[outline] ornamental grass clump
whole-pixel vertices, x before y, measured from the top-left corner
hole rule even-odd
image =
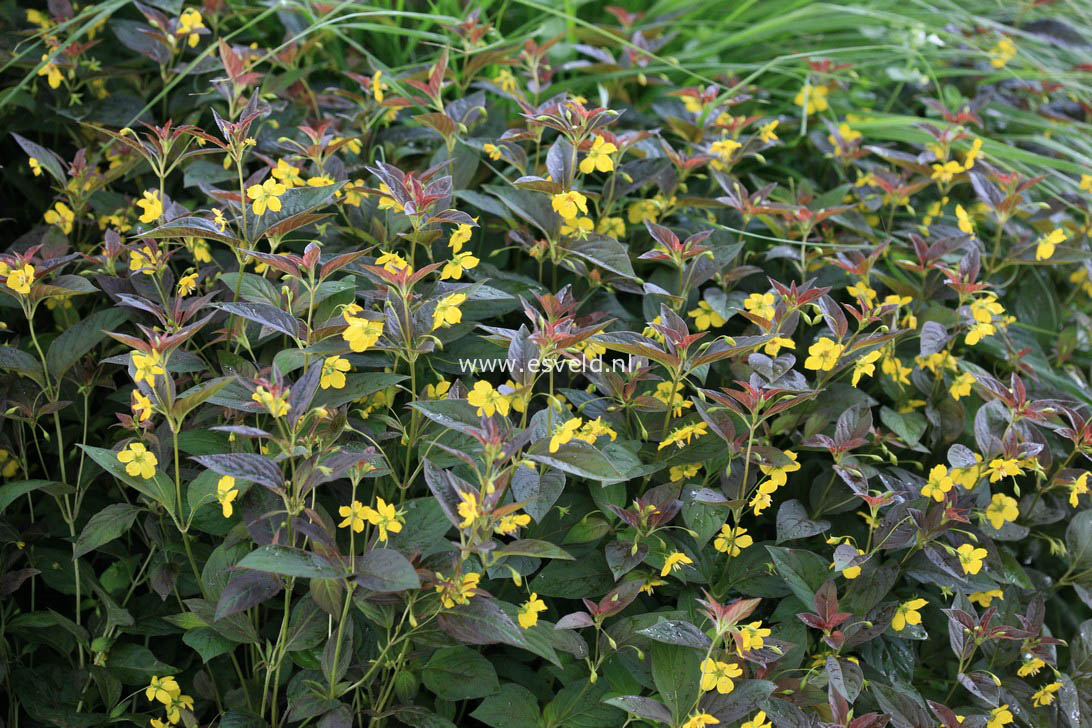
[[[1092,725],[1092,183],[1087,15],[1076,3],[961,4],[645,3],[644,10],[439,0],[423,10],[344,3],[58,2],[45,9],[0,9],[0,114],[5,152],[0,199],[9,234],[0,246],[0,681],[6,696],[3,725],[97,726],[622,728],[627,725],[753,728],[988,728]]]

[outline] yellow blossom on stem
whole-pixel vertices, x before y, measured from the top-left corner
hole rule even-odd
[[[693,564],[693,560],[684,553],[676,551],[667,556],[663,567],[660,573],[660,577],[665,577],[674,571],[681,569],[683,565]]]
[[[518,621],[520,625],[523,629],[528,629],[536,625],[538,620],[538,613],[548,610],[545,602],[538,597],[537,593],[532,593],[527,601],[521,606],[517,615]]]
[[[462,313],[459,307],[466,301],[466,295],[461,293],[455,293],[447,296],[439,300],[433,313],[433,330],[457,324],[462,321]]]
[[[219,478],[216,493],[217,499],[222,509],[223,518],[230,518],[233,513],[233,502],[239,494],[234,476],[224,475]]]
[[[467,398],[468,403],[477,408],[476,412],[479,417],[483,415],[491,417],[497,412],[505,416],[509,415],[510,405],[510,399],[493,388],[492,384],[483,380],[475,383]]]
[[[178,22],[178,27],[176,33],[179,36],[187,36],[187,43],[191,48],[196,46],[199,42],[199,35],[198,30],[205,29],[200,11],[195,8],[188,8],[181,13]]]
[[[809,355],[804,364],[806,369],[817,371],[829,371],[835,367],[843,350],[844,346],[826,337],[822,337],[810,346],[808,351]]]
[[[561,217],[567,220],[577,217],[578,213],[588,214],[587,199],[582,193],[571,189],[570,191],[559,193],[552,196],[551,201],[552,209],[558,213]]]
[[[388,539],[388,533],[398,533],[402,531],[403,525],[402,515],[393,504],[386,502],[382,497],[377,497],[376,507],[364,506],[359,513],[370,523],[378,528],[378,540],[385,543]]]
[[[673,444],[680,448],[685,444],[689,444],[694,437],[700,437],[707,434],[707,424],[704,422],[697,422],[673,430],[658,446],[659,451]]]
[[[131,358],[135,371],[132,377],[137,384],[143,382],[150,386],[154,386],[155,378],[165,374],[163,362],[159,353],[154,350],[146,354],[134,351]]]
[[[590,150],[579,164],[580,172],[587,175],[597,170],[604,173],[612,171],[615,167],[611,155],[618,151],[617,146],[605,140],[603,136],[597,135]]]
[[[993,483],[998,481],[1005,477],[1014,477],[1025,474],[1018,459],[995,458],[988,463],[987,470],[990,473],[989,482]]]
[[[703,300],[698,302],[697,308],[688,312],[688,315],[694,318],[696,330],[704,331],[712,327],[719,327],[725,324],[725,320],[719,313],[715,311],[707,301]]]
[[[851,382],[852,386],[856,386],[862,376],[870,376],[874,375],[875,369],[875,363],[884,353],[880,350],[875,350],[856,360],[854,364]]]
[[[74,212],[63,202],[58,201],[52,209],[47,210],[44,214],[44,219],[46,223],[60,227],[65,235],[70,235],[74,227],[75,217]]]
[[[440,595],[444,608],[450,609],[457,605],[467,604],[474,594],[482,575],[472,572],[463,575],[458,582],[447,581],[440,573],[436,574],[438,582],[435,588]]]
[[[131,396],[131,409],[138,422],[145,422],[149,420],[154,410],[153,405],[150,399],[138,390],[134,389]]]
[[[158,461],[154,453],[148,451],[144,444],[139,442],[131,442],[127,448],[118,452],[116,456],[118,461],[124,464],[127,475],[134,477],[140,477],[144,479],[154,478]]]
[[[1038,261],[1049,259],[1054,255],[1055,247],[1063,242],[1068,238],[1066,234],[1061,228],[1056,228],[1048,234],[1040,238],[1037,243],[1035,258]]]
[[[999,493],[993,495],[990,503],[986,508],[984,513],[994,529],[1001,529],[1006,522],[1014,522],[1019,516],[1018,501],[1010,496]]]
[[[273,417],[278,418],[285,416],[291,407],[287,401],[288,391],[286,390],[277,395],[275,395],[263,386],[258,386],[255,392],[252,394],[251,399],[264,407]]]
[[[571,441],[583,422],[582,418],[571,418],[564,422],[557,425],[551,435],[549,446],[549,453],[556,453],[561,445],[565,444]]]
[[[980,547],[976,547],[971,544],[962,544],[956,551],[962,568],[965,574],[978,574],[983,565],[983,561],[988,555],[988,551]]]
[[[743,672],[737,663],[728,663],[708,657],[700,663],[701,676],[700,687],[703,692],[715,690],[720,694],[727,694],[732,692],[735,686],[733,678],[741,677]]]
[[[1010,724],[1014,722],[1014,715],[1009,709],[1008,704],[1004,704],[992,709],[990,713],[986,728],[1003,728],[1003,726]]]
[[[342,338],[349,344],[351,351],[359,353],[365,351],[376,344],[384,329],[384,322],[380,320],[373,321],[369,319],[346,315],[347,328],[342,332]]]
[[[138,218],[140,222],[148,224],[156,221],[163,215],[163,205],[157,190],[145,190],[142,198],[136,202],[137,206],[145,211]]]
[[[252,211],[255,216],[261,216],[268,210],[275,212],[281,211],[282,205],[280,198],[286,191],[286,187],[274,178],[268,178],[263,183],[250,186],[247,190],[247,198],[252,200]]]
[[[479,264],[480,260],[469,251],[456,253],[451,260],[445,264],[440,276],[440,280],[460,280],[464,272],[474,268]]]
[[[344,519],[337,525],[341,528],[351,528],[354,532],[359,533],[363,532],[367,520],[366,507],[359,501],[355,500],[349,505],[339,507],[339,515]]]
[[[283,159],[278,159],[276,166],[271,169],[272,176],[282,184],[287,189],[305,185],[300,173],[300,169]]]
[[[462,529],[468,528],[481,516],[481,506],[477,494],[470,492],[459,492],[460,503],[457,506],[457,512],[463,519],[457,526]]]
[[[153,675],[145,691],[145,696],[148,701],[157,701],[166,705],[170,703],[173,699],[181,694],[181,690],[176,680],[173,676],[165,676],[161,678],[157,676]]]
[[[320,376],[320,389],[326,389],[330,388],[337,389],[341,389],[345,387],[346,383],[345,373],[351,370],[351,363],[346,359],[340,356],[335,355],[324,360]]]
[[[1062,687],[1062,683],[1055,681],[1044,686],[1033,694],[1033,707],[1042,707],[1050,705],[1054,702],[1057,693]]]
[[[767,721],[767,714],[763,711],[758,711],[752,719],[741,724],[740,728],[773,728],[773,724]]]
[[[721,526],[720,532],[714,541],[714,548],[719,552],[726,553],[731,557],[738,556],[742,550],[753,544],[753,538],[747,534],[747,529],[738,526],[734,528],[726,523]]]
[[[5,283],[7,287],[16,293],[23,295],[28,295],[31,290],[31,286],[35,279],[35,267],[28,263],[20,267],[12,269],[8,272]]]
[[[920,598],[916,598],[909,601],[901,603],[897,608],[891,624],[892,628],[896,631],[902,631],[908,625],[919,625],[921,622],[921,615],[918,610],[928,605],[927,600]]]

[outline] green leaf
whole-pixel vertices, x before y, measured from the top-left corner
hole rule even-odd
[[[542,193],[513,187],[485,186],[484,190],[500,199],[512,212],[544,233],[547,238],[556,240],[560,231],[561,218],[552,208],[550,197]]]
[[[320,390],[315,397],[313,406],[324,406],[330,408],[335,408],[358,400],[399,383],[408,378],[403,375],[381,372],[368,372],[364,373],[351,373],[346,375],[346,384],[344,388]]]
[[[6,483],[0,486],[0,514],[4,511],[10,504],[22,496],[40,489],[53,497],[60,497],[68,493],[74,493],[74,488],[63,483],[46,480],[25,480]]]
[[[454,701],[481,698],[498,693],[499,684],[495,670],[491,662],[479,653],[464,646],[457,646],[437,650],[431,657],[422,670],[422,683],[439,698]]]
[[[581,440],[573,440],[560,446],[556,452],[550,453],[548,449],[549,438],[545,438],[535,443],[527,452],[527,457],[532,460],[573,475],[607,483],[625,480],[627,475],[619,472],[608,458],[594,446]]]
[[[581,258],[595,266],[633,280],[638,280],[635,274],[626,248],[618,241],[612,237],[599,234],[589,234],[584,239],[574,238],[569,238],[562,248],[568,252]]]
[[[494,553],[499,556],[527,556],[541,558],[569,560],[575,558],[563,549],[549,542],[530,539],[521,539],[504,545]]]
[[[284,334],[294,339],[299,339],[303,334],[302,326],[298,319],[280,308],[270,304],[253,302],[224,303],[212,304],[229,313],[259,324],[265,327]]]
[[[539,728],[540,711],[535,695],[525,687],[514,683],[506,683],[501,685],[498,692],[489,696],[471,713],[471,717],[493,728]]]
[[[572,563],[561,561],[555,561],[546,566],[532,581],[532,590],[541,595],[573,599],[602,595],[614,585],[614,579],[602,553],[596,551],[584,555]]]
[[[366,589],[377,592],[395,592],[420,588],[420,581],[415,570],[405,556],[395,550],[379,548],[367,552],[356,561],[356,581]]]
[[[172,220],[141,234],[142,237],[157,238],[175,238],[190,237],[214,240],[236,246],[240,241],[230,233],[230,227],[221,232],[219,226],[213,220],[195,216],[184,216]]]
[[[829,529],[831,524],[827,520],[814,521],[809,518],[805,507],[799,500],[791,499],[782,503],[778,510],[776,523],[777,531],[777,544],[792,540],[811,537]]]
[[[27,377],[40,384],[42,383],[42,368],[40,362],[28,353],[11,346],[0,346],[0,370],[9,370]]]
[[[129,318],[129,311],[122,308],[108,308],[91,315],[63,331],[50,345],[46,355],[46,360],[49,372],[54,379],[58,379],[82,357],[88,353],[106,337],[106,331],[115,329]]]
[[[807,605],[813,605],[816,590],[829,578],[829,563],[814,553],[806,551],[772,546],[765,546],[777,568],[778,573],[796,596]]]
[[[78,558],[119,537],[130,529],[141,509],[136,506],[125,503],[116,503],[106,507],[91,517],[81,532],[75,543],[74,550],[74,558]]]
[[[1082,511],[1073,516],[1067,527],[1065,536],[1068,562],[1075,571],[1092,566],[1092,509]]]
[[[202,627],[186,632],[182,637],[182,641],[197,652],[201,657],[204,663],[207,663],[216,657],[229,652],[234,648],[236,643],[222,636],[210,628]]]
[[[664,620],[656,623],[646,628],[638,630],[638,634],[644,635],[657,642],[667,644],[689,647],[704,650],[709,648],[711,640],[706,633],[691,623],[683,620]]]
[[[42,169],[46,170],[54,179],[62,187],[68,183],[68,177],[64,170],[62,161],[51,151],[13,132],[12,135],[28,157],[36,159]]]
[[[654,642],[650,651],[652,660],[652,678],[661,698],[671,711],[676,722],[681,722],[699,696],[700,654],[693,648],[659,642]]]
[[[106,666],[126,685],[145,685],[152,675],[168,675],[177,673],[179,669],[159,660],[147,647],[129,643],[115,643],[109,650]]]
[[[334,578],[343,576],[342,571],[317,554],[281,545],[262,546],[243,557],[237,566],[285,576],[308,578]]]

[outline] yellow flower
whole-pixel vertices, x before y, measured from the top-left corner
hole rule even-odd
[[[173,676],[165,676],[161,678],[157,676],[153,675],[149,684],[145,691],[147,701],[157,701],[166,705],[170,703],[173,699],[181,694],[181,689]]]
[[[809,355],[804,364],[806,369],[820,371],[829,371],[835,367],[843,350],[844,346],[826,337],[822,337],[810,346],[808,351]]]
[[[710,163],[713,168],[718,170],[722,170],[729,166],[734,152],[742,146],[740,143],[730,139],[723,139],[715,142],[710,146],[710,151],[714,156]]]
[[[590,150],[579,164],[580,171],[584,174],[590,174],[596,170],[605,173],[614,170],[614,162],[611,155],[618,151],[617,146],[605,140],[603,136],[597,135]]]
[[[848,146],[862,138],[862,134],[850,127],[848,123],[842,122],[838,128],[838,132],[842,139],[842,143]],[[834,146],[834,156],[841,156],[844,151],[842,145],[832,133],[827,138],[829,143]]]
[[[61,228],[65,235],[70,235],[74,227],[75,217],[74,212],[63,202],[58,201],[54,206],[54,208],[46,211],[44,218],[45,222],[52,225],[56,225]]]
[[[162,360],[159,353],[155,351],[147,354],[133,351],[131,359],[135,370],[133,378],[136,383],[144,382],[153,387],[155,382],[155,377],[164,375],[165,371]]]
[[[1068,238],[1066,234],[1061,228],[1056,228],[1048,234],[1040,238],[1037,243],[1035,259],[1039,261],[1048,259],[1052,257],[1055,251],[1055,247],[1063,242]]]
[[[927,600],[920,598],[916,598],[899,605],[892,620],[891,626],[896,631],[902,631],[908,625],[917,625],[921,624],[921,616],[919,610],[928,604]]]
[[[778,140],[775,130],[779,125],[779,120],[775,119],[761,126],[758,133],[761,141],[764,143],[769,143]]]
[[[1020,467],[1020,461],[1017,459],[1009,459],[997,458],[989,462],[987,468],[990,475],[989,482],[993,483],[998,481],[1005,477],[1015,477],[1024,474],[1024,470]]]
[[[881,363],[881,368],[882,372],[898,384],[905,385],[910,385],[909,376],[911,368],[904,365],[900,359],[888,353]]]
[[[310,187],[322,187],[332,185],[334,184],[334,180],[330,177],[325,175],[322,175],[314,177],[308,179],[306,184]]]
[[[501,517],[494,529],[495,532],[501,535],[508,535],[514,533],[520,528],[524,527],[530,524],[531,519],[530,515],[521,513],[511,513]]]
[[[957,204],[955,210],[959,229],[966,234],[970,235],[974,235],[974,227],[973,222],[970,216],[962,206]]]
[[[492,81],[503,91],[510,93],[514,92],[517,88],[517,80],[513,74],[503,67]]]
[[[705,713],[695,713],[688,718],[681,728],[702,728],[711,725],[718,725],[721,721],[712,715]]]
[[[449,609],[455,606],[468,603],[481,578],[480,574],[471,572],[463,575],[459,582],[447,582],[441,574],[436,574],[438,582],[435,588],[440,595],[443,606]]]
[[[276,165],[271,171],[272,176],[282,184],[287,189],[291,189],[299,186],[303,186],[304,182],[300,174],[300,169],[283,159],[279,159]]]
[[[766,721],[767,716],[764,711],[758,711],[752,720],[744,722],[739,728],[773,728],[773,724]]]
[[[975,547],[971,544],[962,544],[956,551],[962,568],[965,574],[978,574],[983,566],[983,560],[988,556],[988,552],[985,548]]]
[[[739,527],[732,528],[728,523],[722,525],[719,534],[714,541],[714,547],[719,552],[726,553],[731,557],[738,556],[742,550],[753,544],[753,538],[747,534],[747,529]]]
[[[955,378],[949,388],[949,393],[956,402],[962,397],[970,396],[975,379],[971,372],[963,372]]]
[[[1003,601],[1004,597],[1002,589],[995,589],[982,592],[975,592],[968,595],[968,600],[984,608],[988,608],[991,604],[994,597]]]
[[[36,177],[41,175],[42,173],[41,165],[37,159],[33,157],[29,157],[29,165],[32,172]]]
[[[884,353],[880,350],[875,350],[856,360],[854,363],[851,385],[856,386],[862,376],[870,376],[874,375],[875,369],[875,363]]]
[[[613,237],[617,239],[622,239],[625,235],[625,221],[620,217],[608,217],[601,218],[596,228],[596,232]]]
[[[725,324],[725,319],[718,312],[714,311],[709,303],[704,300],[700,300],[697,308],[688,312],[688,315],[695,319],[695,326],[699,331],[703,331],[713,327],[719,327]]]
[[[394,251],[389,252],[382,252],[380,256],[376,259],[375,264],[383,267],[387,272],[396,273],[407,269],[410,264]]]
[[[377,70],[372,78],[371,89],[374,98],[378,103],[382,103],[384,100],[384,92],[388,87],[386,83],[381,80],[383,70]]]
[[[627,209],[627,213],[628,221],[632,224],[641,224],[646,218],[655,223],[661,213],[661,207],[653,200],[639,200],[632,203]]]
[[[943,184],[951,183],[955,176],[965,171],[962,165],[959,162],[952,160],[942,163],[935,163],[931,164],[932,170],[931,178]]]
[[[212,259],[209,245],[207,241],[203,239],[196,239],[193,243],[193,253],[195,261],[199,263],[211,263]]]
[[[1044,686],[1033,694],[1033,707],[1042,707],[1050,705],[1054,702],[1057,692],[1062,688],[1062,683],[1055,681]]]
[[[339,528],[351,528],[354,532],[359,533],[363,532],[367,518],[366,507],[359,501],[355,500],[348,506],[341,506],[339,509],[339,515],[344,518],[338,525]]]
[[[472,226],[468,224],[459,224],[451,234],[448,244],[454,253],[458,253],[461,249],[463,245],[469,241],[472,235]]]
[[[1083,191],[1092,191],[1092,175],[1086,175],[1082,174],[1079,185],[1079,189]]]
[[[133,477],[140,477],[146,479],[154,478],[158,461],[154,453],[147,450],[144,444],[137,442],[129,443],[127,448],[118,452],[116,456],[118,461],[125,464],[126,473]]]
[[[11,269],[7,276],[6,281],[7,287],[18,294],[27,295],[30,293],[31,287],[35,279],[35,267],[28,263],[19,268]]]
[[[492,417],[496,411],[505,416],[509,415],[510,399],[493,388],[492,384],[483,380],[475,383],[474,387],[468,395],[467,399],[468,403],[477,408],[476,412],[479,417],[483,415]]]
[[[794,105],[804,107],[806,115],[826,111],[829,107],[828,97],[830,89],[826,85],[803,86],[794,97]]]
[[[192,710],[194,705],[193,697],[185,695],[178,695],[173,697],[171,701],[165,708],[168,721],[171,725],[177,724],[181,718],[181,709]]]
[[[393,195],[392,191],[386,183],[381,183],[379,192],[383,193],[378,202],[378,208],[381,210],[392,209],[398,212],[402,212],[404,208],[402,204]]]
[[[764,347],[764,351],[768,356],[776,357],[779,353],[781,348],[785,348],[795,350],[795,342],[791,339],[777,335],[765,343]]]
[[[214,217],[214,222],[218,227],[220,232],[224,232],[226,228],[226,221],[221,210],[217,208],[212,208],[211,211]]]
[[[692,559],[682,552],[674,552],[666,557],[664,565],[659,576],[664,577],[668,576],[671,572],[679,570],[685,564],[693,564]]]
[[[1086,471],[1082,474],[1070,484],[1070,489],[1069,502],[1073,508],[1078,508],[1079,497],[1089,492],[1089,483],[1090,473]]]
[[[527,601],[521,606],[517,616],[520,626],[524,629],[528,629],[536,625],[538,620],[538,613],[548,610],[543,600],[539,599],[537,593],[532,593]]]
[[[150,398],[141,393],[139,390],[134,389],[131,398],[131,408],[136,419],[140,422],[144,422],[151,418],[153,411],[153,406]]]
[[[755,315],[768,320],[772,320],[776,312],[775,304],[776,300],[774,293],[766,292],[768,293],[751,293],[744,301],[743,305],[745,309]]]
[[[384,324],[382,320],[377,321],[346,315],[347,328],[342,332],[342,338],[349,344],[351,351],[359,353],[365,351],[376,344],[384,329]]]
[[[452,383],[445,380],[442,380],[434,385],[430,384],[426,386],[426,398],[432,400],[441,399],[445,397],[450,389]]]
[[[578,212],[588,215],[586,198],[583,194],[574,190],[556,194],[552,196],[551,201],[552,209],[558,213],[561,217],[567,220],[577,217]]]
[[[196,46],[199,41],[199,35],[196,31],[205,27],[202,18],[201,13],[195,8],[189,8],[182,12],[179,18],[178,28],[176,34],[180,36],[188,34],[187,42],[191,48]]]
[[[471,492],[459,492],[460,503],[457,506],[457,512],[463,519],[458,525],[459,528],[464,529],[470,527],[481,515],[480,505],[476,494]]]
[[[692,407],[693,403],[689,400],[685,400],[681,393],[685,384],[681,382],[677,382],[663,381],[657,384],[656,391],[653,393],[653,397],[671,408],[673,417],[680,417],[683,410]]]
[[[446,263],[440,275],[441,280],[451,279],[456,280],[460,280],[465,270],[469,270],[474,268],[479,264],[480,260],[469,251],[461,252],[455,254],[451,261]]]
[[[708,657],[700,663],[701,675],[700,688],[704,692],[715,689],[720,694],[728,694],[734,690],[734,683],[733,679],[742,676],[743,672],[737,663],[727,663]]]
[[[346,359],[340,356],[335,355],[324,360],[320,376],[320,389],[326,389],[330,388],[337,389],[341,389],[345,387],[346,383],[345,373],[351,370],[351,363]]]
[[[991,57],[990,62],[993,67],[997,69],[1003,68],[1017,53],[1017,48],[1010,38],[1005,36],[1001,36],[996,45],[991,49],[990,53]]]
[[[138,218],[140,222],[148,224],[156,221],[163,215],[163,205],[157,190],[145,190],[142,198],[136,202],[136,205],[145,211]]]
[[[922,488],[921,495],[932,498],[937,502],[943,502],[946,493],[951,490],[954,485],[954,481],[950,475],[946,466],[942,465],[936,465],[931,469],[927,483]]]
[[[217,499],[222,508],[222,513],[224,518],[230,518],[233,513],[233,502],[239,494],[239,490],[235,486],[236,482],[234,477],[229,475],[224,475],[219,478],[217,485]]]
[[[794,462],[787,464],[778,466],[772,465],[761,465],[759,466],[762,473],[768,476],[772,484],[779,488],[787,483],[787,473],[799,471],[801,467],[798,461],[798,455],[792,451],[784,451],[783,454]]]
[[[439,300],[433,314],[433,330],[440,328],[460,323],[462,319],[462,313],[459,307],[466,301],[466,294],[456,293],[447,296]]]
[[[275,179],[271,178],[265,180],[262,184],[250,186],[247,190],[247,198],[252,200],[252,211],[255,216],[261,216],[268,210],[278,212],[283,208],[279,197],[286,192],[286,187]]]
[[[742,645],[737,644],[737,653],[741,656],[745,652],[762,649],[764,646],[764,638],[770,636],[771,632],[770,628],[764,628],[761,621],[755,621],[738,627],[738,632],[740,636]]]
[[[597,438],[603,436],[608,436],[612,442],[617,439],[617,434],[608,424],[603,422],[600,416],[592,420],[588,420],[583,426],[579,432],[575,433],[575,437],[590,444],[594,444]]]
[[[362,507],[361,514],[367,521],[378,528],[379,534],[379,541],[384,542],[388,541],[388,533],[401,533],[403,526],[402,514],[391,504],[385,502],[383,498],[377,496],[377,503],[374,509],[369,506]]]
[[[59,67],[55,63],[49,62],[49,53],[41,55],[41,61],[46,64],[37,71],[37,76],[46,76],[48,84],[52,89],[56,89],[60,87],[64,77]]]
[[[671,466],[669,473],[669,477],[671,481],[676,481],[685,479],[696,475],[702,468],[702,464],[686,464],[688,465]]]
[[[689,444],[694,437],[700,437],[707,434],[707,426],[705,422],[697,422],[673,430],[658,446],[659,451],[673,444],[680,448],[685,444]]]
[[[483,151],[488,155],[490,159],[496,161],[502,159],[502,148],[490,143],[483,144]]]
[[[288,413],[290,406],[287,401],[288,391],[284,391],[278,396],[267,390],[262,386],[258,386],[256,390],[252,395],[251,399],[260,404],[275,418],[282,417]]]
[[[1014,717],[1007,704],[1003,704],[991,710],[988,722],[986,728],[1002,728],[1006,725],[1014,722]]]
[[[583,422],[582,418],[571,418],[555,427],[550,440],[549,449],[549,453],[556,453],[561,445],[565,444],[571,441],[574,435]]]
[[[594,222],[588,217],[579,217],[565,220],[559,229],[561,234],[582,240],[586,239],[588,234],[592,232],[594,228]]]
[[[177,292],[180,297],[185,297],[191,294],[196,289],[198,276],[196,272],[182,276],[179,280],[177,286]]]
[[[1045,662],[1041,659],[1037,657],[1033,657],[1024,661],[1018,671],[1018,676],[1024,677],[1037,675],[1040,670],[1045,666]]]
[[[1006,522],[1014,522],[1019,516],[1018,502],[1012,497],[999,493],[993,495],[990,503],[985,510],[985,515],[990,522],[994,529],[1001,529]]]

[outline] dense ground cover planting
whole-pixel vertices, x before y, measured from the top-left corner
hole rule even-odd
[[[5,235],[0,244],[0,680],[7,698],[3,725],[552,727],[665,726],[907,728],[1092,726],[1092,312],[1089,16],[1087,2],[655,2],[616,6],[514,2],[410,4],[54,1],[38,10],[0,4],[0,193]]]

